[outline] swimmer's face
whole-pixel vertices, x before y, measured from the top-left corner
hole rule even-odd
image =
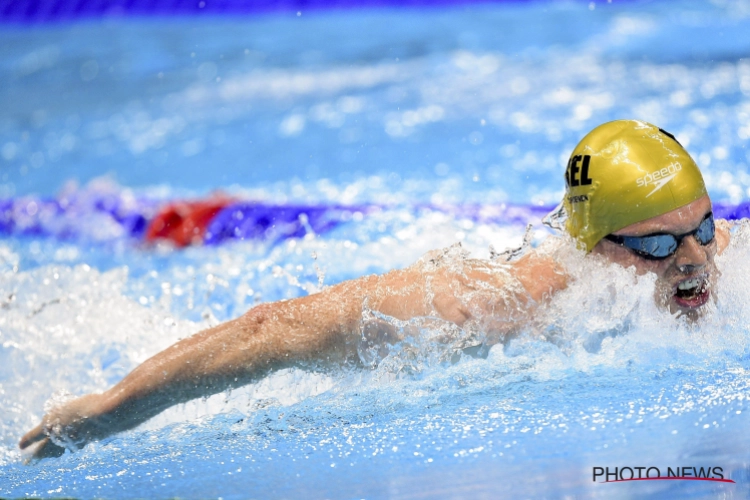
[[[651,272],[657,275],[656,288],[656,303],[672,312],[691,317],[697,317],[705,304],[710,300],[712,289],[718,274],[714,262],[717,249],[717,238],[702,246],[694,236],[684,237],[674,254],[661,260],[651,260],[643,258],[627,248],[603,238],[591,252],[601,255],[625,267],[634,267],[639,275]],[[711,202],[707,195],[694,202],[665,214],[630,225],[612,234],[624,236],[643,236],[655,233],[668,233],[679,235],[695,230],[711,210]]]

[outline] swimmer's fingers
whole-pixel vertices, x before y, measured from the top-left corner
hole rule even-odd
[[[41,423],[22,437],[19,443],[20,449],[23,450],[24,461],[27,463],[33,460],[54,457],[58,457],[64,454],[65,449],[52,442],[45,432],[44,423]]]
[[[42,422],[23,436],[19,442],[19,446],[27,460],[61,456],[64,452],[66,447],[72,450],[81,448],[89,441],[108,435],[99,418],[100,413],[99,404],[101,396],[97,394],[91,394],[67,402],[54,408],[43,418]],[[56,444],[49,439],[50,435],[55,435],[55,441],[65,443],[65,447]]]
[[[44,430],[44,425],[45,424],[41,423],[33,429],[24,435],[19,442],[19,446],[22,450],[39,441],[49,438],[48,437]]]
[[[54,458],[62,456],[66,449],[57,445],[51,441],[49,437],[45,437],[45,438],[26,447],[23,454],[25,463],[29,463],[34,460],[38,460],[46,458]]]

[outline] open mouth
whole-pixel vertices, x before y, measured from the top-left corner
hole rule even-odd
[[[709,295],[709,286],[707,276],[703,275],[686,279],[680,282],[676,287],[674,293],[674,299],[677,304],[684,308],[697,308],[702,306],[708,301]]]

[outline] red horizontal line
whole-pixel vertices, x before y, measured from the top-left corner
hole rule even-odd
[[[632,481],[659,480],[680,480],[703,481],[720,482],[736,484],[734,480],[728,479],[711,478],[689,477],[651,477],[649,478],[639,478],[625,479],[610,481],[605,481],[605,483],[625,482]]]

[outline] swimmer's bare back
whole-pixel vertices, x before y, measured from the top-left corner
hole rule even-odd
[[[273,370],[310,360],[337,362],[355,356],[363,310],[367,308],[400,320],[429,316],[437,317],[460,326],[478,320],[490,344],[501,341],[528,317],[518,311],[532,313],[534,307],[555,291],[565,287],[567,279],[551,257],[533,251],[512,265],[462,258],[451,258],[448,251],[435,251],[426,255],[411,267],[379,276],[368,276],[329,287],[318,293],[300,298],[259,305],[240,317],[182,340],[144,362],[113,387],[101,394],[86,395],[54,408],[39,425],[23,436],[19,444],[21,449],[29,449],[29,458],[60,456],[65,450],[50,439],[50,434],[70,448],[81,448],[87,443],[134,427],[174,405],[251,383]]]

